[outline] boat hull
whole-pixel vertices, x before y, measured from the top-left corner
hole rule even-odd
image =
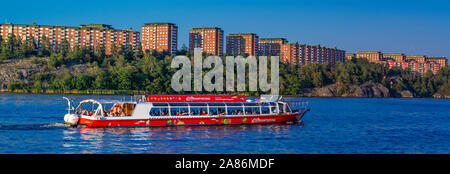
[[[277,115],[268,115],[246,116],[215,116],[193,117],[186,116],[184,117],[163,117],[159,118],[139,119],[96,119],[86,118],[80,117],[78,124],[81,125],[85,125],[88,127],[131,127],[154,126],[164,126],[203,125],[218,125],[241,124],[258,124],[281,123],[292,123],[300,121],[306,112]]]

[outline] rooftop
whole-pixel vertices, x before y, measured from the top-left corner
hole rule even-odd
[[[112,25],[104,24],[84,24],[80,25],[80,28],[85,28],[100,29],[113,29]]]
[[[388,56],[404,56],[404,54],[402,53],[383,53],[383,55]]]
[[[381,54],[381,52],[377,51],[359,51],[361,52],[357,52],[357,54]]]
[[[408,55],[405,57],[410,58],[424,58],[427,56],[423,55]]]
[[[221,30],[221,28],[215,27],[195,27],[191,29],[191,31],[194,30]]]
[[[103,24],[83,24],[78,27],[69,26],[65,26],[55,25],[54,26],[50,25],[37,25],[36,23],[30,24],[18,24],[7,23],[3,24],[0,24],[0,26],[2,25],[13,26],[32,27],[52,28],[64,28],[81,29],[85,29],[102,30],[106,30],[123,31],[127,31],[136,33],[139,31],[134,31],[130,28],[131,29],[115,29],[111,26],[113,25]]]
[[[292,42],[288,43],[285,44],[287,45],[295,45],[308,47],[323,48],[327,49],[340,50],[335,47],[331,48],[319,45],[312,45],[300,44],[297,42],[294,43]]]
[[[227,35],[230,36],[247,36],[252,35],[250,36],[255,36],[258,34],[252,33],[231,33]]]
[[[158,22],[154,23],[144,23],[144,26],[168,26],[170,25],[177,26],[173,23],[169,23]]]
[[[445,57],[427,57],[427,59],[448,59]]]
[[[284,41],[288,41],[284,38],[260,38],[259,41],[281,41],[279,40]]]

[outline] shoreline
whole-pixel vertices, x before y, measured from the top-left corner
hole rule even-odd
[[[106,96],[119,95],[141,95],[146,94],[145,91],[135,90],[128,91],[126,90],[65,90],[65,92],[61,92],[60,90],[22,90],[10,91],[6,89],[0,89],[0,94],[25,94],[48,95],[102,95]],[[411,99],[450,99],[450,96],[446,96],[441,98],[429,97],[363,97],[335,96],[331,97],[323,96],[304,96],[286,95],[282,95],[283,97],[296,98],[375,98],[406,99],[410,98]],[[225,95],[242,95],[240,94],[222,94]],[[183,95],[198,95],[196,94],[180,94]],[[254,97],[256,96],[243,95],[249,97]],[[165,95],[163,94],[156,94],[159,95]]]

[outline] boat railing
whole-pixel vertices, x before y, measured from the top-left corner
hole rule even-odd
[[[293,112],[304,112],[304,111],[308,110],[309,102],[307,101],[289,101],[290,107]]]

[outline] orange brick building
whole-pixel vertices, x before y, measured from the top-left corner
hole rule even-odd
[[[427,57],[428,62],[429,61],[433,61],[439,64],[440,64],[441,67],[445,67],[448,66],[448,59],[445,57]]]
[[[298,64],[302,65],[306,64],[305,55],[305,45],[301,45],[297,43],[287,43],[282,45],[281,46],[280,57],[280,61],[284,63],[291,64]]]
[[[418,62],[419,63],[425,63],[426,61],[426,56],[424,55],[409,55],[404,58],[407,60],[414,60]]]
[[[402,53],[392,53],[370,52],[358,52],[356,55],[357,58],[367,58],[371,62],[383,64],[387,64],[390,68],[395,67],[399,67],[405,70],[409,68],[413,72],[422,75],[430,71],[435,74],[442,68],[447,66],[448,60],[444,57],[427,57],[424,55],[406,55]]]
[[[383,54],[381,52],[371,51],[367,51],[363,52],[359,52],[356,54],[356,58],[367,58],[369,62],[375,62],[379,61],[383,58]]]
[[[314,63],[323,64],[327,63],[333,65],[338,61],[343,63],[345,60],[345,51],[334,48],[328,48],[318,45],[314,45],[314,46],[302,44],[294,43],[287,43],[282,45],[280,55],[280,61],[286,63],[296,65],[304,65],[310,63]]]
[[[257,56],[258,54],[258,42],[259,38],[256,34],[252,33],[234,33],[227,35],[226,41],[227,43],[226,48],[227,46],[226,52],[227,54],[232,55],[241,55],[246,53],[250,56]]]
[[[387,60],[378,61],[377,63],[384,64],[386,64],[390,67],[388,68],[397,67],[404,69],[405,70],[409,68],[412,72],[417,73],[420,75],[422,75],[430,71],[434,74],[435,74],[442,68],[440,64],[433,61],[419,62],[413,59],[411,59],[401,62],[395,61],[391,59],[387,59]]]
[[[350,60],[355,57],[356,59],[356,54],[352,53],[349,53],[345,54],[345,56],[346,60]]]
[[[178,28],[175,24],[171,23],[146,23],[142,26],[141,31],[142,36],[141,41],[143,51],[149,50],[150,51],[155,50],[159,52],[168,51],[171,55],[175,55],[177,50],[177,44]]]
[[[120,30],[112,28],[111,25],[101,24],[95,24],[81,25],[78,27],[73,27],[54,25],[56,26],[32,24],[28,25],[6,23],[0,25],[0,34],[3,39],[7,39],[10,34],[14,34],[19,40],[34,39],[38,50],[41,46],[41,41],[44,37],[48,38],[51,48],[55,49],[59,49],[64,40],[66,40],[71,48],[77,47],[92,47],[95,52],[98,46],[104,46],[105,52],[108,56],[111,52],[111,47],[113,44],[119,47],[125,47],[130,46],[134,48],[136,46],[140,43],[140,33],[136,31],[132,31],[131,29],[124,29]]]
[[[208,54],[219,56],[223,56],[223,35],[224,31],[222,29],[215,27],[203,27],[201,28],[194,28],[189,31],[189,49],[192,53],[193,52],[195,48],[202,48],[203,51]]]
[[[382,58],[385,59],[391,59],[397,62],[404,62],[406,60],[406,56],[404,54],[400,53],[383,53],[383,54]]]
[[[269,55],[279,56],[281,51],[281,47],[288,42],[285,38],[261,38],[258,43],[258,54],[261,56],[271,56]]]

